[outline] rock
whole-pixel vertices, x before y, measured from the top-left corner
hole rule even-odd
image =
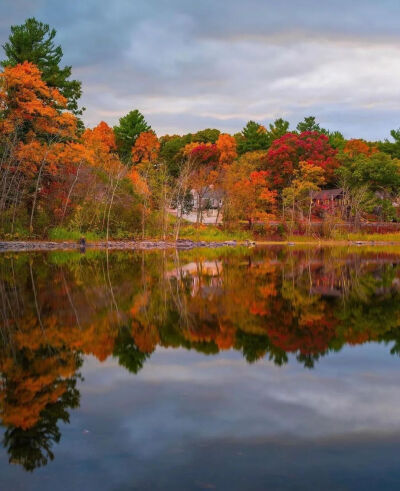
[[[221,242],[214,242],[199,241],[195,242],[187,239],[179,239],[175,242],[157,241],[102,241],[86,243],[86,248],[117,250],[144,250],[152,249],[163,250],[173,248],[181,250],[187,250],[197,248],[210,248],[229,247],[237,245],[237,241],[233,240]],[[43,242],[39,241],[13,242],[2,241],[0,244],[0,251],[31,251],[76,250],[83,249],[79,242]]]

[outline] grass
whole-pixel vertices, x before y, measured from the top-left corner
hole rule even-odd
[[[361,232],[357,233],[350,233],[336,232],[332,238],[335,240],[361,241],[382,242],[400,242],[400,232],[382,233],[365,233]]]
[[[78,230],[69,230],[61,227],[57,227],[50,230],[48,236],[50,240],[61,241],[76,241],[83,237],[84,237],[89,241],[95,241],[103,239],[104,237],[94,232],[87,232],[83,233]]]
[[[332,240],[330,239],[317,237],[317,236],[297,235],[287,235],[289,236],[285,236],[282,240],[285,242],[293,242],[297,243],[302,242],[300,243],[307,242],[313,242],[327,240]]]
[[[216,226],[210,225],[203,225],[197,226],[187,222],[182,224],[179,239],[187,239],[195,241],[216,242],[220,242],[232,240],[242,241],[249,240],[256,240],[260,242],[273,242],[268,236],[263,237],[259,235],[255,236],[252,231],[244,230],[223,230]],[[276,242],[311,243],[322,242],[326,243],[343,242],[353,242],[357,241],[385,243],[400,243],[400,232],[375,233],[359,232],[357,233],[334,230],[331,237],[319,237],[315,235],[289,235]],[[83,232],[61,227],[56,227],[48,231],[48,240],[57,241],[77,241],[83,236],[88,241],[97,241],[104,240],[104,233],[88,232]],[[37,237],[29,236],[28,232],[22,229],[13,234],[3,234],[1,238],[7,240],[29,240]],[[129,232],[119,230],[111,235],[110,240],[122,240],[126,239],[137,240],[141,240],[137,235]],[[168,236],[168,240],[173,240],[173,231],[171,227]],[[155,241],[161,238],[156,236],[152,237],[146,239]]]
[[[204,241],[209,242],[216,241],[238,240],[239,241],[253,238],[250,232],[244,231],[228,231],[222,230],[216,227],[210,226],[201,226],[197,227],[193,225],[185,225],[181,227],[180,234],[180,239],[188,239],[196,241]]]

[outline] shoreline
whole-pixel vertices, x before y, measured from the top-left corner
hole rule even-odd
[[[242,246],[247,244],[236,240],[222,241],[220,242],[194,241],[182,239],[177,241],[150,240],[140,241],[94,241],[88,242],[83,246],[77,242],[67,241],[0,241],[0,252],[12,252],[49,251],[66,251],[105,250],[163,250],[172,249],[185,250],[197,248],[213,248]]]
[[[67,241],[0,241],[0,252],[63,251],[108,250],[165,250],[169,249],[186,250],[198,248],[211,248],[232,247],[245,246],[243,247],[266,246],[308,246],[327,247],[338,246],[342,247],[355,246],[400,246],[400,241],[340,240],[287,241],[239,241],[235,240],[219,241],[194,241],[187,239],[181,239],[176,242],[174,241],[153,240],[137,241],[98,241],[88,242],[83,246],[77,242]]]

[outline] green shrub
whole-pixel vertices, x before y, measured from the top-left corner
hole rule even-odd
[[[49,230],[48,234],[49,240],[72,241],[76,241],[83,237],[90,241],[95,241],[103,239],[104,235],[89,231],[85,232],[82,232],[78,230],[69,230],[65,228],[60,227],[56,227]]]

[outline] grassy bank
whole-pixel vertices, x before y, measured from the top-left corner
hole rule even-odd
[[[262,244],[283,243],[309,244],[313,243],[336,244],[343,244],[357,242],[400,243],[400,232],[381,233],[351,232],[333,231],[330,237],[322,237],[316,234],[308,235],[284,235],[280,238],[276,234],[273,238],[267,235],[255,234],[251,231],[247,230],[224,230],[214,226],[196,225],[184,223],[181,228],[179,238],[193,241],[220,242],[231,240],[241,241],[252,240]],[[105,233],[85,232],[58,227],[49,230],[46,237],[31,236],[27,233],[6,234],[6,236],[0,237],[0,240],[13,241],[45,240],[56,241],[66,241],[77,242],[81,237],[85,237],[88,242],[93,242],[105,240]],[[143,239],[136,233],[124,232],[119,232],[110,236],[110,240],[139,240]],[[172,225],[166,237],[167,241],[174,241],[175,235]],[[161,240],[161,237],[153,236],[146,236],[144,240],[149,240],[154,241]]]
[[[50,240],[55,241],[77,241],[84,236],[88,241],[95,241],[102,240],[105,236],[94,232],[89,232],[83,233],[78,230],[70,230],[59,227],[50,230],[48,235]]]
[[[216,241],[237,240],[237,241],[252,240],[252,234],[247,231],[234,231],[222,230],[216,227],[210,226],[201,226],[197,227],[193,225],[184,225],[181,229],[179,239],[186,239],[196,241],[208,241],[206,242]]]

